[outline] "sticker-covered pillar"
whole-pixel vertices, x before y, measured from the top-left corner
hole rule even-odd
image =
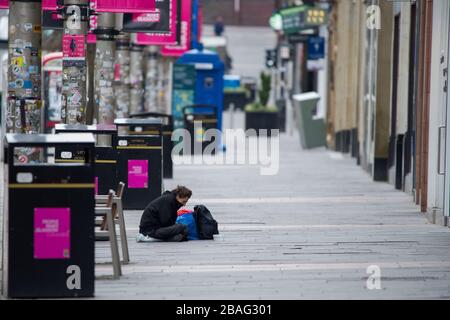
[[[62,109],[62,118],[64,123],[71,124],[81,123],[86,125],[86,78],[87,76],[86,71],[87,67],[86,62],[86,36],[89,17],[89,4],[88,0],[64,0],[63,17],[64,15],[63,42],[63,76]]]
[[[41,24],[41,1],[9,1],[9,17],[8,66],[8,92],[6,122],[6,132],[13,133],[37,133],[41,132],[41,120],[42,116],[41,103],[41,45],[42,41]]]
[[[144,82],[143,65],[144,67],[143,58],[143,46],[132,43],[130,50],[130,82],[131,86],[130,95],[130,104],[129,113],[132,114],[133,113],[144,112]]]
[[[145,111],[150,112],[158,112],[159,110],[158,102],[159,88],[159,82],[158,55],[158,46],[148,46],[145,51],[146,51],[146,66],[145,89]]]
[[[117,36],[116,43],[115,65],[114,78],[114,90],[116,99],[115,102],[116,103],[115,110],[116,118],[127,118],[130,102],[130,37],[128,33],[121,33]]]
[[[114,111],[115,99],[113,89],[114,74],[115,52],[116,48],[115,37],[117,33],[115,29],[115,13],[100,13],[97,20],[97,28],[95,32],[97,38],[94,73],[94,90],[95,109],[94,116],[99,124],[114,124],[115,115]]]

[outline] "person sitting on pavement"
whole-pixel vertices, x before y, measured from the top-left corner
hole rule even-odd
[[[139,228],[139,233],[137,237],[137,242],[153,241],[155,239],[173,242],[187,241],[188,229],[186,225],[176,223],[178,209],[186,205],[192,194],[191,190],[184,186],[177,186],[177,188],[171,191],[166,191],[159,197],[149,203],[145,209],[142,215]]]

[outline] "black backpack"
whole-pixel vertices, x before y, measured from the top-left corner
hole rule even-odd
[[[218,229],[218,224],[216,220],[212,216],[209,210],[203,205],[198,205],[194,207],[194,216],[197,226],[198,234],[200,239],[213,239],[213,234],[219,234]]]

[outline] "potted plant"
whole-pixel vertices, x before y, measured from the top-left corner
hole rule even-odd
[[[251,129],[255,129],[258,136],[260,129],[267,129],[269,135],[271,134],[270,129],[279,129],[278,110],[275,106],[268,105],[271,89],[271,75],[261,71],[260,78],[260,84],[261,88],[258,92],[258,98],[259,98],[257,102],[246,105],[245,110],[245,116],[246,130]]]

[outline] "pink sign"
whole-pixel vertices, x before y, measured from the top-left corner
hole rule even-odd
[[[42,10],[56,10],[57,8],[57,0],[42,0]]]
[[[128,160],[128,188],[133,188],[137,189],[148,188],[148,160]]]
[[[182,55],[190,49],[191,33],[192,0],[183,0],[181,10],[181,28],[180,43],[175,45],[168,45],[162,46],[161,51],[162,56],[169,56],[178,57]]]
[[[89,18],[89,28],[87,38],[87,43],[96,43],[96,36],[93,32],[97,27],[97,15],[90,15]],[[96,1],[94,0],[89,2],[90,9],[95,10],[96,5]]]
[[[63,42],[62,46],[63,50],[63,56],[66,57],[85,57],[85,36],[83,35],[76,35],[64,34],[63,37]]]
[[[176,22],[177,18],[177,0],[170,0],[169,7],[169,26],[170,32],[164,32],[142,33],[137,33],[136,39],[136,43],[142,45],[159,45],[176,44],[177,34]],[[145,19],[147,15],[151,15],[147,18],[152,19],[152,14],[133,14],[133,20]],[[157,17],[153,17],[157,23],[160,19],[158,8]]]
[[[55,10],[57,9],[57,5],[56,0],[42,0],[42,10]],[[0,9],[9,9],[9,0],[0,0]]]
[[[70,208],[34,208],[34,259],[70,259]]]
[[[156,5],[154,0],[97,0],[96,11],[99,12],[112,12],[123,13],[127,12],[131,13],[142,12],[150,12],[155,10]]]

